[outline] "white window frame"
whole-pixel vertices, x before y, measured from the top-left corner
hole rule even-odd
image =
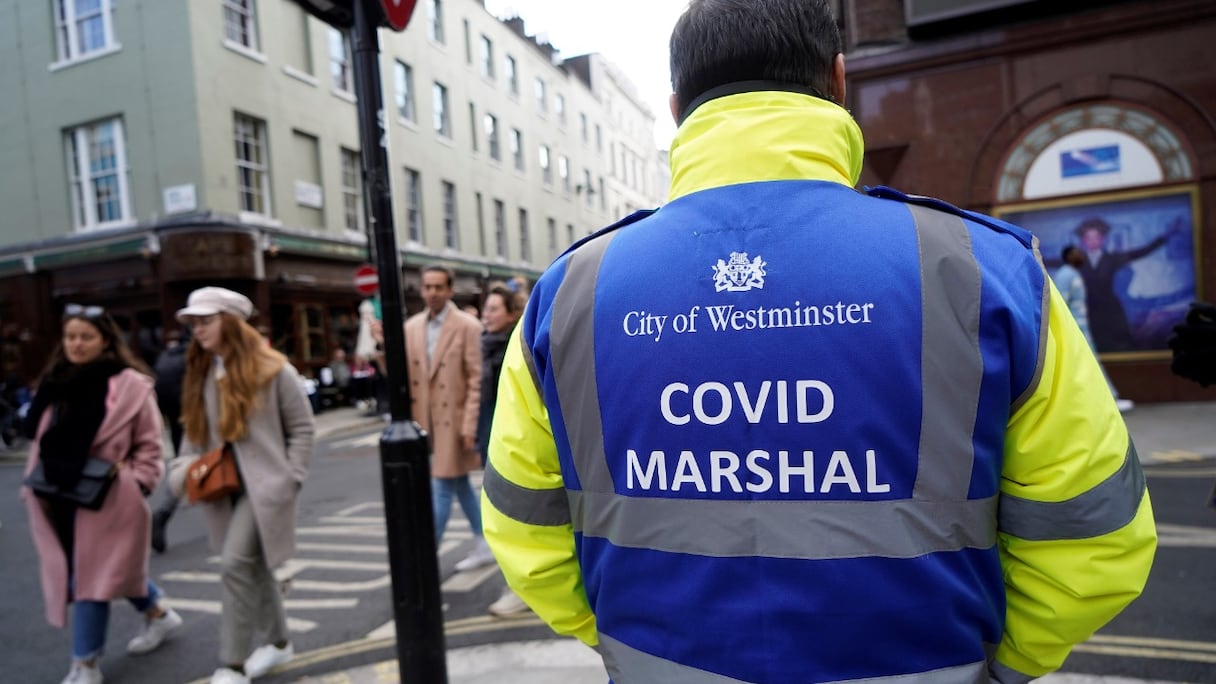
[[[444,28],[443,5],[442,0],[429,0],[428,5],[428,20],[427,24],[428,38],[432,41],[441,45],[446,44]]]
[[[529,222],[529,211],[521,206],[518,210],[519,228],[520,233],[519,237],[520,241],[520,260],[526,262],[531,262],[531,246]]]
[[[487,138],[487,144],[490,158],[497,161],[501,161],[501,151],[499,135],[499,127],[497,117],[490,113],[485,113],[483,120],[483,125]]]
[[[510,136],[510,144],[513,161],[513,165],[516,170],[521,172],[525,171],[525,167],[523,135],[519,128],[512,128]]]
[[[494,199],[494,206],[495,248],[495,253],[498,258],[503,259],[507,258],[506,219],[506,205],[502,200]]]
[[[534,91],[538,112],[542,114],[548,112],[547,95],[547,89],[545,81],[540,77],[534,78]]]
[[[421,171],[405,166],[405,204],[406,212],[405,221],[407,232],[407,239],[411,242],[424,245],[423,214],[421,180]]]
[[[328,58],[330,69],[331,86],[334,92],[352,95],[354,87],[353,74],[353,60],[350,42],[346,33],[330,26],[327,44]],[[339,40],[342,51],[342,55],[335,55],[335,37]]]
[[[399,119],[416,124],[416,103],[413,68],[402,60],[396,60],[394,68],[395,96],[395,102]]]
[[[456,190],[455,183],[446,180],[441,182],[444,216],[443,220],[444,230],[444,241],[445,247],[455,250],[459,249],[459,244]]]
[[[225,41],[233,45],[255,53],[259,52],[259,42],[257,16],[257,11],[255,0],[223,0],[223,13]],[[237,36],[233,37],[233,28],[237,31]],[[244,39],[240,36],[244,33]]]
[[[495,80],[495,68],[493,48],[493,44],[490,38],[484,34],[481,33],[479,43],[479,67],[482,77],[491,80]]]
[[[558,125],[563,128],[566,128],[567,122],[566,101],[564,95],[560,93],[554,94],[554,110],[558,120]]]
[[[511,96],[518,98],[520,90],[519,85],[519,75],[518,64],[515,58],[510,55],[505,55],[504,67],[508,85],[508,91]]]
[[[553,182],[553,177],[551,157],[551,153],[550,148],[546,145],[540,145],[538,151],[538,157],[539,165],[542,171],[542,178],[543,184],[547,187],[551,187]]]
[[[237,112],[234,116],[233,140],[236,146],[235,156],[237,176],[238,206],[242,212],[268,217],[272,217],[271,191],[266,122],[260,119]],[[242,143],[247,143],[257,152],[258,160],[242,158],[240,152],[243,148]],[[253,199],[261,198],[261,210],[245,201],[246,195]],[[253,174],[256,185],[244,183],[246,174]],[[252,126],[252,137],[247,130],[242,130],[242,126]]]
[[[563,192],[568,195],[571,191],[571,184],[569,158],[562,154],[558,159],[558,166],[559,176],[561,180]]]
[[[451,111],[450,112],[449,92],[447,87],[435,80],[432,90],[432,103],[433,125],[436,135],[450,140],[452,136]]]
[[[123,225],[131,222],[132,217],[127,176],[129,172],[125,151],[125,140],[121,117],[116,117],[79,126],[65,130],[68,180],[75,228],[82,231]],[[114,177],[117,188],[119,217],[103,221],[98,218],[99,181]],[[102,128],[112,126],[111,136],[113,145],[113,165],[100,171],[93,171],[94,164],[95,138]]]
[[[54,0],[54,14],[58,61],[51,65],[53,69],[80,61],[102,56],[119,50],[121,46],[116,40],[113,22],[115,7],[115,0],[101,0],[98,10],[85,17],[77,16],[74,0]],[[93,20],[99,18],[102,22],[102,44],[87,50],[81,47],[80,22]]]
[[[341,186],[343,213],[343,224],[347,231],[363,233],[363,195],[361,185],[361,161],[359,152],[342,147],[340,151],[341,163]]]

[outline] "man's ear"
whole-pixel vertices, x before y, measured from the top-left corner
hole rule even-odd
[[[675,93],[671,93],[669,97],[669,107],[673,121],[678,125],[679,123],[679,112],[677,98]]]
[[[845,62],[843,53],[838,53],[833,61],[831,85],[831,95],[838,104],[844,107],[846,90],[845,85]]]

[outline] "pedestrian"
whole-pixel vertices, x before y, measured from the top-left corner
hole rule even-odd
[[[1157,544],[1152,512],[1136,453],[1085,340],[1066,315],[1027,231],[995,219],[886,188],[856,191],[865,143],[845,106],[845,65],[831,3],[826,0],[691,0],[671,36],[672,113],[679,126],[670,151],[671,200],[659,210],[639,212],[575,244],[539,277],[504,360],[483,488],[484,531],[509,585],[556,631],[597,647],[614,682],[895,682],[1022,683],[1058,668],[1067,654],[1142,592]]]
[[[61,343],[52,353],[41,377],[27,417],[26,430],[31,439],[25,473],[28,478],[39,464],[48,482],[68,491],[80,480],[91,457],[117,464],[117,471],[99,509],[93,510],[54,496],[36,496],[29,487],[21,488],[38,557],[47,621],[53,626],[64,627],[68,602],[73,604],[71,669],[62,684],[99,684],[104,680],[98,664],[106,642],[110,601],[125,597],[145,618],[142,632],[127,643],[128,654],[137,655],[153,651],[183,623],[179,614],[161,604],[162,593],[148,575],[150,511],[145,498],[156,487],[164,471],[162,456],[162,423],[153,392],[151,370],[131,352],[120,329],[102,307],[67,304],[63,310]]]
[[[1097,350],[1090,330],[1086,289],[1085,282],[1079,270],[1085,259],[1085,254],[1079,247],[1071,245],[1063,249],[1061,255],[1061,264],[1052,275],[1052,279],[1083,335],[1092,352],[1096,354]],[[1134,408],[1134,401],[1120,397],[1113,383],[1103,368],[1103,376],[1119,411],[1125,412]]]
[[[481,337],[482,366],[481,395],[477,429],[477,447],[485,466],[491,426],[496,402],[500,371],[510,336],[522,313],[526,296],[513,290],[508,285],[500,284],[492,287],[484,303],[482,319],[484,330]],[[529,610],[527,604],[508,586],[488,608],[490,614],[502,617],[524,613]]]
[[[307,476],[314,440],[314,418],[295,368],[247,321],[254,313],[251,301],[242,294],[220,287],[204,287],[190,293],[186,307],[176,313],[177,320],[191,329],[193,340],[188,347],[182,397],[183,445],[181,453],[171,464],[170,483],[179,497],[183,495],[187,467],[202,454],[226,444],[232,445],[243,489],[237,494],[203,505],[210,543],[220,552],[222,596],[219,657],[221,665],[213,674],[210,684],[244,684],[293,658],[294,650],[288,636],[282,594],[272,571],[293,554],[299,492]],[[264,636],[265,643],[253,649],[255,637]]]
[[[454,566],[459,572],[491,564],[495,561],[482,536],[478,499],[468,475],[482,466],[475,447],[482,369],[480,345],[481,321],[459,310],[451,301],[454,293],[453,272],[445,266],[430,265],[423,268],[421,275],[422,294],[426,308],[405,321],[404,333],[410,385],[412,416],[427,433],[431,454],[432,490],[436,544],[441,539],[450,515],[453,497],[459,501],[476,539],[472,552]]]
[[[157,357],[154,368],[157,403],[163,419],[168,426],[175,457],[180,454],[183,429],[180,421],[182,380],[185,370],[185,355],[186,345],[182,343],[181,331],[171,329],[166,335],[166,346]],[[159,553],[163,553],[167,546],[166,525],[176,510],[180,500],[166,487],[152,515],[151,548]]]

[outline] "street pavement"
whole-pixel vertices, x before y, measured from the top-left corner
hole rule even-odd
[[[447,621],[448,681],[454,684],[604,684],[608,679],[597,653],[576,641],[552,636],[531,613],[518,619],[488,619],[502,627],[503,642],[471,644],[459,635],[463,622],[484,630],[484,618],[464,618]],[[1139,405],[1124,416],[1145,466],[1175,464],[1216,459],[1216,402]],[[300,684],[392,684],[400,682],[396,659],[383,659],[394,643],[392,621],[362,639],[297,654],[295,660],[271,674],[272,681]],[[324,411],[317,416],[318,440],[373,432],[384,419],[348,407]],[[1115,677],[1101,677],[1075,673],[1060,673],[1037,680],[1046,684],[1180,684],[1171,682]],[[25,454],[20,450],[0,453],[0,460],[24,460]],[[190,684],[205,684],[205,679]]]

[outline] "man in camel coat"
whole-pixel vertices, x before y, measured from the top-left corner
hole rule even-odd
[[[452,271],[444,266],[430,265],[422,270],[422,295],[427,308],[405,321],[404,330],[410,385],[412,416],[427,433],[432,455],[431,470],[436,543],[441,539],[449,516],[453,497],[458,499],[477,541],[471,556],[456,564],[456,569],[462,571],[492,563],[494,559],[482,537],[479,502],[467,475],[482,466],[474,446],[480,399],[481,360],[480,341],[482,326],[476,318],[458,309],[451,301],[454,292]]]

